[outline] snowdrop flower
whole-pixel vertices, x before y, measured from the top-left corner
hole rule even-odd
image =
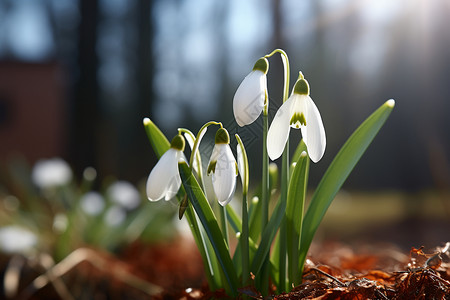
[[[124,209],[118,205],[114,205],[109,208],[108,209],[105,214],[104,219],[107,224],[113,227],[117,226],[121,224],[125,221],[126,217],[126,213],[125,209]]]
[[[31,176],[32,176],[32,181],[40,188],[51,188],[64,185],[70,182],[72,178],[72,171],[68,163],[60,158],[51,158],[53,159],[40,160],[34,165]]]
[[[267,81],[266,75],[268,70],[268,63],[267,59],[263,57],[256,62],[251,73],[246,76],[239,86],[233,98],[233,110],[236,121],[240,127],[253,123],[258,117],[262,111],[266,101]]]
[[[164,153],[156,165],[155,165],[150,174],[147,181],[146,188],[147,196],[150,201],[157,201],[163,198],[167,201],[176,195],[181,185],[181,180],[178,167],[178,161],[186,161],[186,157],[184,155],[185,139],[180,135],[176,135],[171,142],[171,148]]]
[[[81,197],[80,202],[81,207],[83,211],[87,214],[92,216],[96,216],[103,212],[104,209],[106,205],[103,197],[100,193],[93,191],[89,191]]]
[[[235,191],[237,171],[237,164],[229,145],[230,139],[227,129],[221,128],[217,132],[215,138],[215,143],[209,163],[207,171],[208,176],[212,171],[212,180],[214,192],[220,204],[224,206],[230,202]]]
[[[108,187],[107,192],[108,197],[114,202],[127,210],[132,210],[138,207],[141,202],[139,191],[129,182],[120,180],[121,181],[117,181]]]
[[[278,110],[269,128],[267,139],[267,149],[269,157],[274,160],[280,157],[283,151],[289,135],[290,127],[297,129],[301,129],[302,136],[307,148],[310,159],[316,163],[321,159],[324,153],[326,145],[326,138],[321,116],[315,104],[309,95],[309,85],[300,71],[299,77],[295,85],[291,95],[283,105]]]
[[[32,232],[28,230],[15,225],[11,225],[0,228],[0,251],[7,253],[24,253],[30,250],[37,245],[38,241],[38,237]]]

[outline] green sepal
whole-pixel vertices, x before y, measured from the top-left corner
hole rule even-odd
[[[256,62],[253,68],[253,71],[257,70],[263,72],[265,74],[267,74],[269,66],[268,60],[264,57],[262,57]]]
[[[184,137],[180,134],[178,134],[172,139],[171,144],[171,148],[181,151],[184,151],[185,147],[185,141]]]
[[[299,76],[299,77],[297,81],[294,86],[293,93],[301,95],[308,95],[310,94],[310,90],[308,82],[304,79],[303,75],[300,71]]]
[[[215,144],[229,144],[230,142],[230,138],[228,132],[225,128],[219,128],[216,133],[215,138]]]

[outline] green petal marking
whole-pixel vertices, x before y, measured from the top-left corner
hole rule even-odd
[[[216,133],[215,140],[215,144],[229,144],[230,142],[230,138],[228,132],[225,128],[219,128]]]
[[[268,61],[266,58],[262,57],[256,62],[253,68],[253,71],[257,70],[261,71],[265,74],[267,74],[269,66]]]
[[[208,164],[207,172],[208,176],[212,171],[214,174],[216,166],[217,162],[218,161],[211,161],[209,165]]]
[[[301,113],[294,113],[290,121],[290,125],[294,125],[297,129],[301,127],[299,126],[306,126],[306,120],[304,115],[303,112]]]
[[[185,145],[185,140],[183,136],[179,134],[172,139],[171,144],[171,148],[182,151],[184,151]]]

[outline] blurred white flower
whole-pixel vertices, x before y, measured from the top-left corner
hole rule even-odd
[[[7,253],[24,253],[33,248],[37,243],[38,239],[36,235],[32,232],[28,230],[15,225],[7,226],[0,229],[0,251]]]
[[[67,230],[69,220],[68,219],[66,215],[62,213],[59,213],[55,215],[53,222],[53,230],[58,233],[61,233]]]
[[[80,204],[83,211],[89,215],[94,216],[98,215],[104,210],[105,206],[105,201],[103,197],[100,193],[94,191],[90,191],[83,195],[80,200]]]
[[[115,203],[119,205],[128,210],[132,210],[139,206],[141,202],[139,191],[130,183],[126,181],[117,181],[109,186],[107,190],[107,194],[110,199]]]
[[[123,208],[118,205],[115,205],[110,207],[107,211],[105,215],[105,222],[109,225],[114,227],[119,225],[123,223],[125,221],[126,217],[126,212]]]
[[[33,168],[31,176],[32,176],[32,181],[40,188],[50,188],[64,185],[70,182],[72,179],[73,174],[71,169],[67,162],[60,158],[54,158],[50,159],[41,160],[37,161]]]

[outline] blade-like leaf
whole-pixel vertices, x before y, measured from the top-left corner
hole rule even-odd
[[[158,127],[148,118],[144,118],[143,123],[144,123],[144,127],[148,137],[153,149],[159,158],[170,148],[170,143],[168,140]]]
[[[207,276],[208,282],[212,288],[216,288],[220,285],[216,284],[219,277],[216,270],[216,276],[214,276],[214,270],[217,263],[214,261],[215,257],[212,258],[208,256],[207,249],[211,247],[205,240],[203,234],[198,226],[192,207],[189,207],[189,203],[184,203],[183,214],[186,208],[188,212],[187,216],[187,220],[195,241],[205,264],[205,272]],[[170,143],[166,137],[156,125],[148,118],[144,118],[143,124],[151,145],[157,156],[159,159],[170,147]],[[184,188],[182,186],[178,194],[179,199],[183,199],[185,194]]]
[[[228,287],[228,292],[233,296],[237,296],[237,277],[235,269],[229,253],[229,250],[212,210],[204,194],[197,181],[193,175],[191,170],[188,166],[186,162],[181,162],[179,165],[180,175],[187,194],[202,224],[213,247],[215,253],[224,273]]]
[[[293,164],[297,162],[301,154],[305,151],[307,152],[306,144],[304,143],[303,138],[299,143],[292,157],[291,158],[291,162],[290,171],[291,175],[294,169]]]
[[[262,234],[262,238],[257,251],[251,265],[251,271],[256,275],[258,274],[265,261],[268,256],[270,248],[272,244],[274,238],[279,228],[285,212],[286,207],[286,203],[282,201],[279,201],[276,206],[272,215],[265,229]]]
[[[287,233],[287,250],[289,261],[288,267],[289,283],[296,285],[300,284],[300,280],[298,264],[299,248],[300,241],[305,199],[309,172],[309,158],[306,152],[304,152],[297,158],[296,164],[293,168],[292,176],[289,183],[287,199],[286,219]]]
[[[302,228],[300,259],[299,263],[303,266],[307,253],[315,233],[330,204],[348,176],[378,132],[390,114],[395,104],[394,100],[388,100],[362,123],[350,137],[343,146],[333,161],[324,175],[312,197],[311,202],[305,215]]]

